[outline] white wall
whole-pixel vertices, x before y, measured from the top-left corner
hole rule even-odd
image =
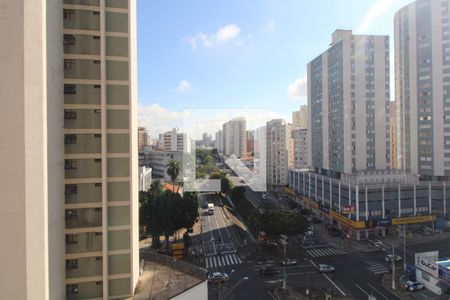
[[[170,299],[173,300],[207,300],[208,298],[208,286],[207,281],[205,281],[201,283],[182,293]]]

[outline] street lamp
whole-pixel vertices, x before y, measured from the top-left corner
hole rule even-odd
[[[280,252],[280,254],[284,256],[283,269],[283,284],[282,288],[285,289],[287,288],[287,279],[286,266],[287,262],[286,255],[286,248],[287,242],[283,240],[282,239],[283,247],[284,247],[284,251],[282,251],[278,244],[274,242],[271,244],[275,245]]]

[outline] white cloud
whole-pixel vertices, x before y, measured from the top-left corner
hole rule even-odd
[[[288,87],[287,93],[289,97],[296,99],[303,99],[307,97],[307,77],[305,74],[305,76],[296,80],[291,84]]]
[[[242,39],[240,35],[241,29],[235,24],[229,24],[219,29],[216,33],[208,34],[201,32],[196,33],[194,36],[188,35],[183,39],[188,42],[191,46],[193,50],[197,50],[201,46],[207,48],[211,48],[218,45],[228,43],[232,41],[238,41],[238,43],[242,43]]]
[[[395,0],[377,0],[370,8],[369,10],[363,18],[356,30],[356,33],[361,33],[365,31],[369,27],[379,18],[384,15],[385,12],[394,4]]]
[[[276,24],[274,20],[270,20],[266,25],[265,24],[264,31],[270,32],[274,32],[276,29]]]
[[[191,90],[191,84],[186,80],[182,80],[179,84],[177,90],[179,92],[190,92]]]
[[[138,109],[138,114],[139,124],[146,127],[152,137],[158,137],[158,134],[169,130],[175,127],[182,127],[183,118],[188,116],[190,114],[187,112],[182,112],[172,111],[164,107],[157,103],[148,105],[145,105],[139,102]]]

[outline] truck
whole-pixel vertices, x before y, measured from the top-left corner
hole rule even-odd
[[[208,203],[207,210],[209,215],[213,215],[214,213],[214,204],[212,203]]]

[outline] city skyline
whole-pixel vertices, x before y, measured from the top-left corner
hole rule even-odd
[[[178,3],[175,10],[173,4],[138,1],[138,48],[139,78],[139,114],[141,125],[148,126],[151,137],[156,137],[156,132],[162,132],[174,127],[182,127],[178,120],[183,117],[183,109],[203,107],[212,108],[241,108],[244,102],[246,107],[258,109],[263,108],[277,115],[270,118],[282,118],[291,123],[291,112],[298,110],[306,101],[306,84],[307,63],[329,46],[331,33],[338,29],[348,29],[361,34],[390,35],[390,56],[393,58],[393,21],[395,12],[412,1],[402,0],[380,0],[376,1],[351,1],[345,6],[327,1],[320,3],[299,3],[291,0],[280,7],[273,1],[241,3],[234,1],[222,6],[219,14],[212,4],[199,2],[187,4]],[[310,25],[318,22],[311,16],[321,15],[320,25],[311,31]],[[166,21],[173,18],[178,20],[184,26],[173,26]],[[254,8],[258,11],[258,18],[250,18]],[[393,100],[393,76],[391,76],[391,100]],[[159,38],[163,41],[155,45],[152,38]],[[391,60],[391,75],[393,75],[393,59]],[[204,11],[212,12],[210,17],[205,15]]]

